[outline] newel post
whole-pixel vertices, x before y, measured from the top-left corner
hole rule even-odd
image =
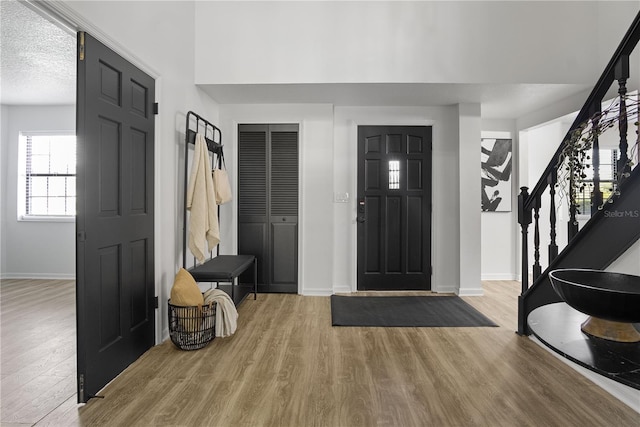
[[[529,335],[526,319],[525,293],[528,289],[528,227],[532,220],[532,214],[531,209],[526,209],[525,206],[529,197],[528,187],[521,187],[521,192],[518,196],[518,221],[521,227],[522,239],[521,260],[522,258],[521,275],[522,290],[521,294],[518,298],[518,328],[517,333],[520,335]]]
[[[518,222],[521,226],[522,242],[522,251],[521,255],[522,263],[521,267],[522,285],[522,293],[525,293],[528,289],[528,227],[532,221],[532,213],[530,209],[526,209],[525,206],[529,198],[528,187],[521,187],[521,192],[518,196]]]

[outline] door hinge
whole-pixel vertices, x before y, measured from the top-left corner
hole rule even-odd
[[[85,32],[80,32],[79,35],[80,39],[79,50],[79,59],[80,61],[84,61],[85,55]]]
[[[77,241],[82,242],[84,242],[86,239],[86,233],[82,231],[78,232],[77,233]]]
[[[159,105],[156,101],[153,105],[153,113],[154,115],[158,115],[159,111]]]
[[[79,402],[85,402],[84,395],[84,374],[80,374],[78,378],[78,386]]]
[[[154,298],[154,308],[157,309],[159,308],[159,298],[160,297],[156,296]]]

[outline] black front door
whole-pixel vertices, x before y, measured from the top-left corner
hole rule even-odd
[[[357,236],[358,290],[431,290],[431,127],[421,126],[358,126],[358,192],[357,196],[358,226]]]
[[[155,84],[154,80],[86,33],[78,33],[77,110],[77,244],[76,249],[78,402],[85,402],[155,343],[154,274],[154,116]]]

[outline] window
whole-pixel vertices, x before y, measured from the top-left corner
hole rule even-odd
[[[389,160],[389,189],[400,189],[400,161],[394,160]]]
[[[599,171],[600,179],[600,190],[603,194],[603,200],[606,201],[611,195],[614,190],[614,183],[616,179],[618,155],[618,150],[614,149],[599,149],[600,165]],[[590,215],[591,210],[592,196],[594,190],[593,177],[593,168],[591,162],[591,157],[586,161],[589,166],[585,170],[586,177],[583,182],[586,184],[582,192],[578,194],[576,199],[579,204],[578,209],[580,214],[585,215]]]
[[[19,186],[18,215],[20,219],[36,219],[40,217],[75,217],[76,209],[76,138],[74,134],[28,133],[22,133],[20,137],[20,162],[19,169],[20,173]]]

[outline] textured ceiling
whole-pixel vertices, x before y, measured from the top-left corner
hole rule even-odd
[[[15,0],[0,0],[0,52],[0,100],[1,104],[20,105],[47,104],[75,104],[76,62],[75,58],[76,46],[76,37],[55,25],[34,11]]]

